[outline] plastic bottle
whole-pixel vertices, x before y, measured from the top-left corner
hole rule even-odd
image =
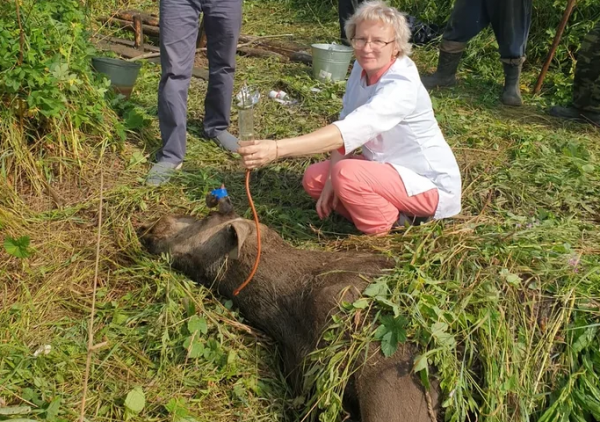
[[[280,91],[271,90],[268,95],[269,98],[277,100],[285,100],[287,97],[288,99],[288,94],[283,91],[279,90]]]
[[[238,136],[240,140],[245,141],[254,139],[254,120],[253,116],[254,110],[254,106],[259,102],[260,95],[257,91],[244,84],[241,91],[237,94],[238,102],[238,129],[239,133]]]

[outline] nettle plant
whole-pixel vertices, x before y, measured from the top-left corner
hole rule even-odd
[[[38,2],[26,0],[20,8],[18,19],[16,8],[7,7],[3,12],[1,20],[0,41],[0,67],[2,83],[0,90],[4,102],[13,102],[11,109],[37,119],[59,117],[66,112],[72,114],[74,126],[78,128],[85,124],[97,124],[103,121],[106,104],[103,97],[107,89],[107,83],[94,76],[90,67],[90,59],[96,50],[90,45],[86,27],[86,16],[80,5],[75,0],[61,0],[50,2]]]
[[[91,58],[96,52],[89,40],[88,21],[83,7],[76,0],[58,0],[50,2],[25,0],[20,2],[5,4],[0,13],[0,129],[0,150],[12,152],[3,154],[0,158],[0,167],[4,176],[12,173],[33,176],[39,173],[39,159],[50,155],[78,159],[83,145],[100,146],[104,149],[108,145],[118,146],[125,137],[125,128],[119,121],[116,114],[111,108],[106,94],[110,83],[106,78],[94,73],[91,67]]]

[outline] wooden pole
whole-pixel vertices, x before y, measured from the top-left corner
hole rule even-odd
[[[140,15],[136,13],[133,17],[133,22],[134,32],[135,36],[134,47],[141,50],[142,51],[144,51],[143,32],[142,23],[142,19]]]
[[[535,86],[533,92],[535,94],[539,93],[544,79],[557,48],[569,18],[575,5],[576,0],[568,0],[567,6],[557,30],[554,40],[549,53],[546,59]]]

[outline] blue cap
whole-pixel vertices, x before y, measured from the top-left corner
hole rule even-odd
[[[212,190],[210,193],[218,199],[216,200],[219,200],[223,198],[228,196],[227,190],[223,187],[220,187],[222,188]]]

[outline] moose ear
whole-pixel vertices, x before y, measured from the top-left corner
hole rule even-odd
[[[225,196],[220,198],[216,196],[209,192],[205,199],[206,204],[208,208],[217,208],[218,212],[223,215],[227,215],[233,213],[233,206],[231,200],[229,196]]]
[[[247,220],[239,220],[231,222],[231,226],[235,232],[237,237],[237,248],[233,249],[230,253],[230,257],[234,259],[238,259],[241,253],[241,249],[245,241],[252,231],[253,223]]]
[[[233,212],[233,206],[229,197],[230,196],[225,197],[218,200],[218,212],[221,214],[225,215],[232,214]]]

